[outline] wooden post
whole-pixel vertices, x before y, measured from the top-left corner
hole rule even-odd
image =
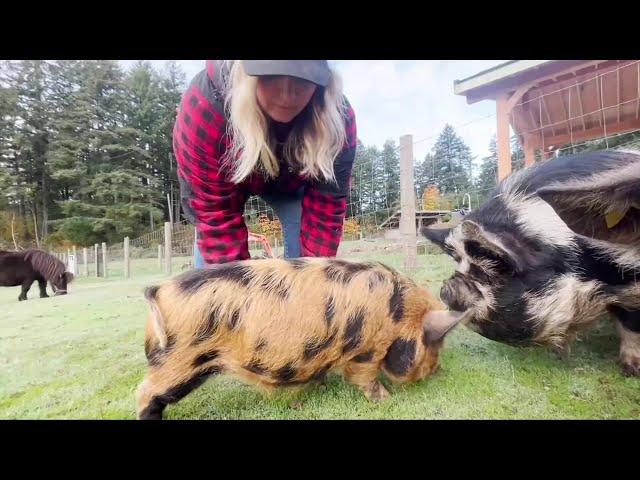
[[[97,277],[101,276],[99,274],[99,245],[97,242],[94,246],[94,254],[95,272],[95,276]]]
[[[171,251],[172,241],[171,222],[165,222],[164,227],[165,247],[164,252],[165,250],[165,271],[169,276],[171,273]]]
[[[168,210],[169,212],[170,220],[170,224],[173,225],[173,207],[171,198],[169,193],[167,193]]]
[[[128,236],[124,238],[124,276],[126,279],[130,278],[130,268],[129,247],[129,238]]]
[[[163,246],[164,245],[160,244],[158,246],[158,267],[161,272],[163,268],[162,260],[162,256]]]
[[[74,244],[73,248],[74,264],[74,270],[73,272],[74,276],[77,276],[79,272],[77,252],[77,248]]]
[[[107,264],[107,247],[106,242],[102,242],[102,248],[103,268],[103,278],[107,278],[108,273]]]
[[[510,147],[509,124],[509,119],[508,98],[506,95],[496,98],[497,116],[497,132],[498,166],[498,179],[499,181],[508,176],[511,172],[511,156]]]
[[[524,142],[523,148],[524,152],[525,167],[532,166],[535,162],[535,149],[533,144],[532,139],[525,136],[523,140]]]
[[[417,267],[417,249],[416,226],[415,222],[416,214],[414,183],[414,178],[413,139],[412,135],[404,135],[400,137],[400,169],[401,207],[400,232],[403,240],[405,257],[404,265],[405,270],[409,271]]]
[[[88,250],[87,248],[83,248],[83,276],[88,277]]]

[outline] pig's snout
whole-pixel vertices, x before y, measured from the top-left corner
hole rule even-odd
[[[440,292],[440,296],[447,306],[453,310],[460,311],[467,310],[466,302],[461,298],[464,293],[464,289],[461,289],[462,285],[458,278],[454,277],[444,282]]]

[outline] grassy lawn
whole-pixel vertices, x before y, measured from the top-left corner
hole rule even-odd
[[[267,397],[225,375],[213,378],[178,404],[167,407],[167,419],[516,419],[615,419],[640,418],[640,380],[622,377],[616,364],[618,342],[612,326],[606,323],[591,330],[574,346],[570,357],[564,361],[546,348],[517,349],[493,342],[462,328],[449,335],[439,373],[418,384],[391,387],[392,397],[383,404],[370,404],[360,392],[337,376],[330,376],[326,386],[310,386],[298,391],[281,391]],[[160,279],[156,259],[134,261],[131,280],[79,278],[70,286],[70,295],[40,300],[36,283],[32,288],[27,302],[18,302],[19,288],[1,288],[0,294],[0,419],[134,419],[134,391],[144,375],[146,363],[143,350],[143,327],[146,315],[146,306],[142,296],[143,287]],[[443,255],[420,255],[421,270],[414,276],[437,294],[441,281],[450,275],[452,263]],[[380,260],[400,268],[401,253],[371,255],[352,253],[352,257]],[[187,259],[175,259],[173,272],[178,272]],[[121,266],[109,266],[109,274],[120,275]]]

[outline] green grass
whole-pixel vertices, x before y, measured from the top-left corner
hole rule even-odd
[[[573,348],[569,358],[563,361],[547,348],[518,349],[493,342],[462,328],[449,335],[443,355],[441,371],[417,385],[391,386],[392,398],[381,404],[368,403],[360,392],[335,375],[329,377],[327,385],[306,387],[300,391],[282,391],[266,396],[232,378],[223,376],[212,379],[179,403],[168,407],[166,418],[173,419],[558,419],[609,419],[640,418],[640,380],[622,377],[616,364],[618,342],[613,328],[607,323],[589,331]],[[0,419],[134,419],[134,391],[143,377],[146,365],[143,350],[143,327],[147,311],[141,292],[145,286],[163,277],[157,273],[157,259],[135,261],[132,280],[79,278],[71,285],[69,296],[39,300],[37,286],[32,287],[28,302],[17,302],[18,288],[0,288]],[[437,293],[441,281],[450,275],[453,264],[443,255],[420,255],[421,267],[415,278]],[[390,265],[400,267],[401,253],[383,255],[356,255],[360,258],[383,260]],[[174,261],[174,272],[179,271],[184,259]],[[118,266],[114,264],[111,273],[118,274]]]

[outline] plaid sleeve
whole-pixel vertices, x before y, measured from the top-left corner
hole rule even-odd
[[[198,245],[206,264],[220,263],[249,258],[247,235],[247,228],[244,222],[243,213],[246,196],[236,185],[226,180],[221,167],[220,152],[225,152],[225,121],[221,108],[210,96],[213,87],[204,70],[194,80],[182,98],[173,132],[173,147],[177,162],[184,206],[194,222],[198,233]]]
[[[312,182],[305,189],[305,193],[302,203],[301,234],[301,255],[309,257],[335,257],[342,237],[343,225],[346,213],[346,205],[350,186],[352,169],[356,151],[357,133],[355,115],[352,107],[348,103],[346,123],[347,139],[344,147],[334,163],[334,169],[337,183],[328,183]]]

